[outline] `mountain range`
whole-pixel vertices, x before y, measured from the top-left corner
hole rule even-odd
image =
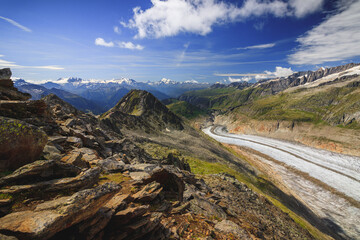
[[[72,77],[70,78],[60,78],[55,81],[50,81],[40,84],[36,84],[28,82],[22,79],[15,80],[15,85],[20,91],[28,93],[32,95],[32,99],[37,100],[51,93],[55,94],[64,100],[70,103],[82,111],[90,111],[96,114],[99,114],[104,112],[116,105],[116,103],[132,89],[146,90],[151,93],[160,100],[171,98],[175,98],[188,91],[203,89],[211,85],[207,83],[199,83],[195,81],[176,82],[169,79],[164,78],[157,82],[137,82],[133,79],[125,78],[109,80],[88,80]]]

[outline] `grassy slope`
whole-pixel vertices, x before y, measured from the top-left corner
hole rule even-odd
[[[243,90],[239,90],[234,88],[212,89],[207,89],[186,93],[187,96],[195,96],[210,101],[210,110],[220,110],[225,111],[229,110],[246,115],[248,117],[258,120],[282,120],[304,122],[308,122],[316,124],[322,123],[323,124],[337,125],[340,127],[360,129],[360,123],[355,122],[349,123],[342,123],[343,114],[351,114],[360,111],[360,88],[355,86],[344,86],[342,87],[322,87],[315,89],[302,89],[295,91],[287,91],[275,95],[263,96],[263,89],[259,88],[248,88]]]
[[[184,101],[179,101],[174,100],[171,104],[166,105],[171,111],[179,116],[182,116],[190,120],[202,116],[206,115],[206,111],[199,108]]]

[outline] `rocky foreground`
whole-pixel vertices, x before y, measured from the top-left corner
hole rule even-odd
[[[186,162],[171,155],[161,161],[154,159],[136,144],[121,133],[121,128],[115,120],[123,118],[122,124],[146,121],[125,113],[119,114],[120,109],[126,109],[126,96],[117,108],[109,112],[101,118],[81,112],[54,95],[49,95],[41,100],[29,101],[30,96],[17,91],[10,79],[11,72],[8,68],[0,71],[0,227],[0,239],[205,239],[313,239],[309,233],[294,222],[291,218],[265,199],[228,174],[207,175],[200,179],[194,175]],[[171,118],[166,117],[167,112],[162,112],[161,118],[147,117],[159,121],[164,118],[166,122],[155,124],[159,127],[172,128],[174,123],[183,124],[171,113]],[[147,129],[155,126],[148,123]],[[153,99],[155,105],[161,103]]]

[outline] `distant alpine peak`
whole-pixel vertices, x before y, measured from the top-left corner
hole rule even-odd
[[[198,84],[199,82],[195,80],[187,80],[183,82],[186,83]]]
[[[161,84],[168,84],[166,85],[173,84],[177,84],[179,83],[170,79],[164,78],[163,78],[158,82]]]
[[[116,79],[108,81],[108,82],[112,82],[116,83],[123,84],[131,85],[136,84],[136,81],[132,79],[128,78],[123,78],[119,79]]]
[[[55,81],[55,83],[62,84],[71,83],[80,82],[84,81],[80,78],[74,77],[69,77],[65,78],[60,78]]]

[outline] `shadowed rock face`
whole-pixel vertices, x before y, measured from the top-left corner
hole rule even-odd
[[[31,98],[31,95],[26,93],[19,92],[14,86],[13,82],[10,78],[12,74],[10,69],[8,68],[3,68],[5,69],[0,69],[0,100],[18,100],[23,101],[27,100]]]
[[[0,171],[10,170],[14,170],[28,163],[35,161],[40,156],[47,141],[47,136],[44,132],[37,128],[31,125],[24,122],[18,120],[0,117]]]

